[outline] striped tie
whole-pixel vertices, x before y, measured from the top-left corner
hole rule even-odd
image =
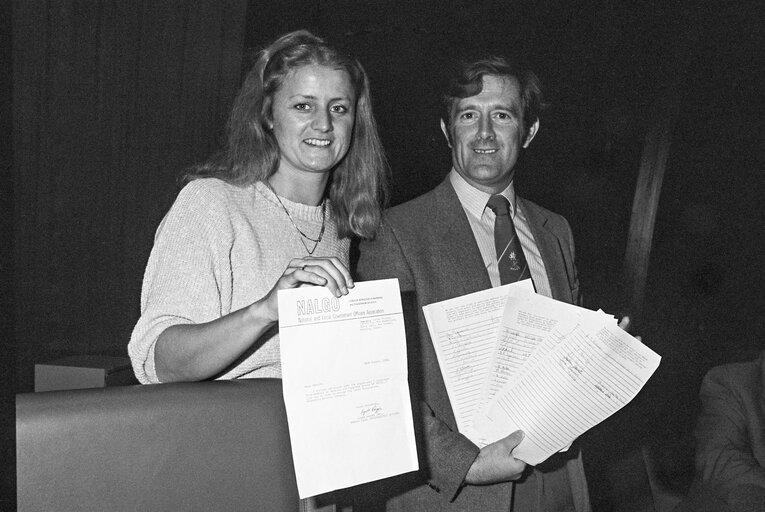
[[[492,195],[488,201],[488,205],[496,215],[494,230],[494,238],[501,284],[508,284],[524,279],[530,278],[530,272],[519,240],[509,213],[509,202],[503,195]]]

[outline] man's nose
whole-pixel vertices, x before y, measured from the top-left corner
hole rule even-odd
[[[478,130],[479,130],[477,135],[479,139],[488,140],[492,140],[496,137],[493,129],[493,125],[490,118],[487,116],[485,116],[480,119]]]
[[[333,127],[331,115],[329,111],[324,109],[317,110],[312,122],[312,128],[318,131],[325,132],[332,131]]]

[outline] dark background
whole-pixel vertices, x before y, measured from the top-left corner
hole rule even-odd
[[[713,364],[752,358],[763,348],[765,274],[761,269],[765,213],[764,69],[761,2],[583,0],[412,2],[342,0],[303,1],[30,1],[0,2],[0,339],[3,349],[2,387],[10,391],[3,400],[4,461],[13,461],[13,394],[32,391],[33,364],[75,354],[125,355],[130,332],[138,317],[141,280],[156,227],[178,192],[178,178],[185,166],[203,159],[218,147],[227,111],[254,50],[287,31],[305,27],[353,51],[370,75],[375,112],[393,173],[393,205],[435,187],[450,168],[450,156],[438,126],[437,89],[447,61],[482,48],[527,59],[543,82],[549,107],[541,119],[541,131],[521,161],[516,185],[521,194],[569,218],[577,241],[577,261],[588,307],[620,315],[631,304],[622,277],[632,203],[646,133],[668,101],[677,111],[656,221],[644,305],[636,330],[663,358],[661,368],[634,402],[585,436],[586,461],[596,510],[610,510],[607,470],[649,439],[682,437],[693,424],[699,380]],[[1,506],[13,495],[13,464],[5,464]]]

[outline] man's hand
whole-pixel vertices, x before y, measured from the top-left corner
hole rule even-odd
[[[629,317],[625,316],[618,322],[618,326],[622,329],[627,332],[629,332],[629,329],[631,321]],[[634,336],[637,340],[642,342],[642,337],[640,336]]]
[[[520,478],[527,465],[523,462],[514,458],[511,452],[522,440],[524,436],[523,432],[519,430],[502,439],[483,447],[466,475],[465,482],[472,485],[482,485],[515,480]]]

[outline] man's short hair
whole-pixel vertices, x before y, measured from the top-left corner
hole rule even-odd
[[[473,61],[460,63],[455,69],[447,83],[442,96],[442,119],[448,128],[451,124],[451,117],[455,103],[462,99],[480,94],[483,87],[483,76],[490,75],[515,78],[519,83],[520,87],[525,131],[529,129],[539,117],[543,106],[541,85],[537,76],[531,71],[501,56],[490,56]]]

